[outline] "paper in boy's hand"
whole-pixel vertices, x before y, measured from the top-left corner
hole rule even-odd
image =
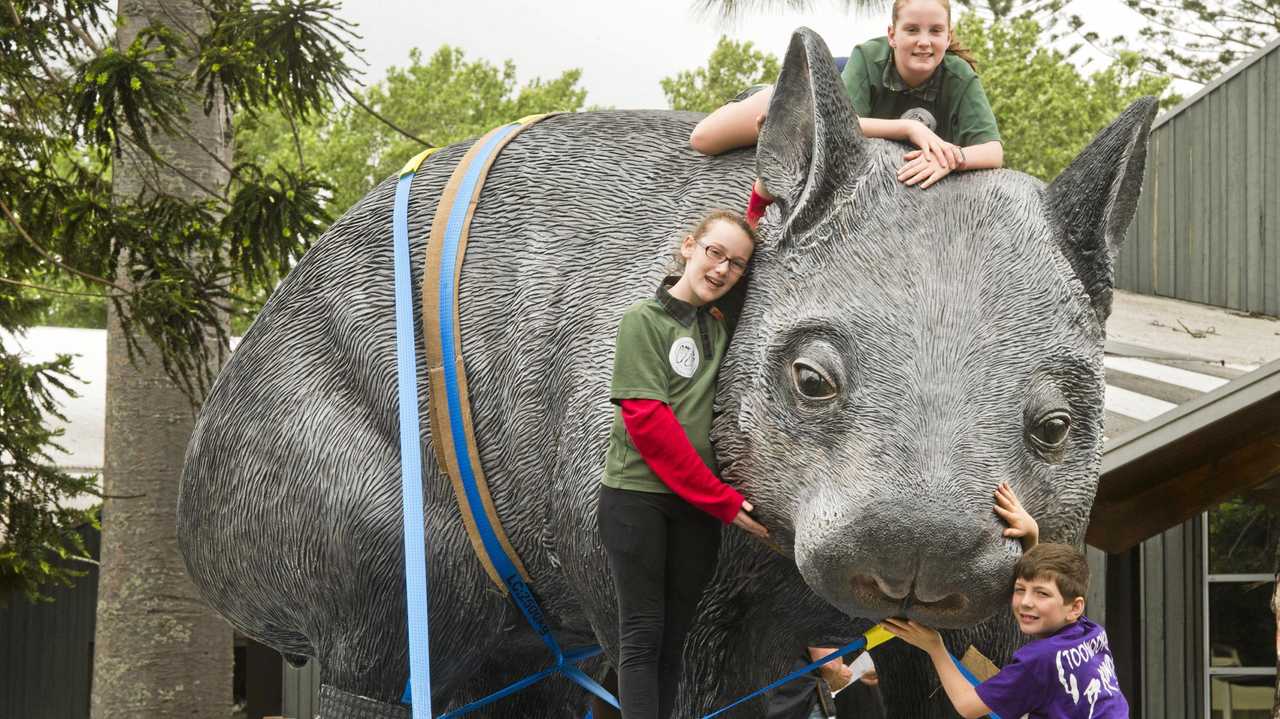
[[[849,665],[852,672],[852,677],[854,681],[859,680],[864,674],[875,669],[871,656],[868,652],[863,652]]]
[[[852,675],[848,683],[839,690],[832,692],[833,697],[841,691],[857,682],[867,673],[875,670],[872,659],[869,653],[864,651],[849,665]]]

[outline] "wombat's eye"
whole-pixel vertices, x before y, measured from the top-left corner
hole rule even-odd
[[[1060,446],[1066,439],[1070,426],[1070,418],[1066,412],[1056,411],[1047,414],[1040,418],[1029,434],[1036,444],[1046,449],[1054,449]]]
[[[823,400],[834,398],[837,393],[835,383],[817,366],[803,359],[798,359],[792,362],[793,374],[793,380],[796,390],[803,396],[810,399]]]

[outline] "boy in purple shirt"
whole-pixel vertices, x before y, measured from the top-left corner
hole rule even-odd
[[[961,716],[972,719],[994,713],[1005,719],[1033,718],[1128,719],[1128,705],[1120,691],[1105,629],[1083,616],[1089,573],[1085,556],[1074,548],[1063,544],[1040,544],[1026,551],[1016,565],[1011,608],[1021,631],[1034,639],[1013,654],[1012,659],[999,673],[975,687],[969,684],[952,662],[937,631],[911,620],[885,619],[884,626],[903,640],[927,652],[954,707]]]

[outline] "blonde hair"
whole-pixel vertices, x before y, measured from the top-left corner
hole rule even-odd
[[[756,230],[748,223],[743,214],[732,210],[718,209],[711,211],[702,217],[686,234],[691,235],[695,241],[701,239],[715,222],[721,221],[730,223],[744,232],[750,240],[754,249],[759,240]],[[684,234],[683,234],[673,250],[673,274],[681,274],[684,270],[685,262],[681,252]]]
[[[947,15],[947,23],[951,30],[951,39],[946,51],[955,55],[965,61],[976,73],[977,64],[971,50],[960,41],[952,26],[952,16],[950,0],[935,0],[943,7]],[[891,23],[896,26],[899,15],[899,10],[913,0],[894,0],[892,8]]]

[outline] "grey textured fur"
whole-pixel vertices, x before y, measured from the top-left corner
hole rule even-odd
[[[1008,480],[1040,522],[1045,540],[1081,542],[1101,463],[1104,319],[1110,304],[1111,262],[1140,192],[1153,100],[1135,102],[1050,186],[1013,171],[963,172],[924,192],[895,182],[903,145],[863,139],[822,40],[803,29],[794,35],[754,160],[779,202],[770,211],[751,271],[742,318],[721,374],[714,438],[724,477],[750,498],[781,548],[781,555],[730,528],[688,644],[678,717],[699,715],[782,674],[805,644],[842,641],[888,614],[904,614],[945,627],[954,650],[971,643],[1001,664],[1020,641],[1005,608],[1011,567],[1019,552],[991,510],[994,486]],[[600,642],[616,657],[615,601],[594,510],[612,408],[607,401],[615,328],[625,308],[652,293],[681,230],[713,207],[741,207],[757,168],[749,149],[707,159],[686,147],[694,113],[629,111],[566,114],[539,123],[507,147],[482,191],[460,285],[461,328],[479,446],[500,515],[563,646]],[[385,703],[389,718],[408,678],[400,522],[391,257],[391,180],[338,220],[273,295],[217,381],[192,436],[179,506],[179,533],[189,570],[209,602],[241,631],[290,655],[317,659],[327,686]],[[439,472],[423,427],[433,687],[437,713],[546,665],[548,655],[514,608],[492,587],[471,550],[447,479]],[[891,716],[951,716],[923,655],[894,641],[875,652]],[[431,157],[414,182],[409,212],[416,295],[424,246],[440,191],[467,142]],[[585,705],[581,692],[557,677],[494,707],[489,717],[563,716]],[[826,376],[838,391],[829,401],[805,397],[794,380],[798,360]],[[1070,417],[1070,430],[1061,446],[1044,448],[1032,437],[1052,410]],[[758,701],[734,716],[761,716]]]

